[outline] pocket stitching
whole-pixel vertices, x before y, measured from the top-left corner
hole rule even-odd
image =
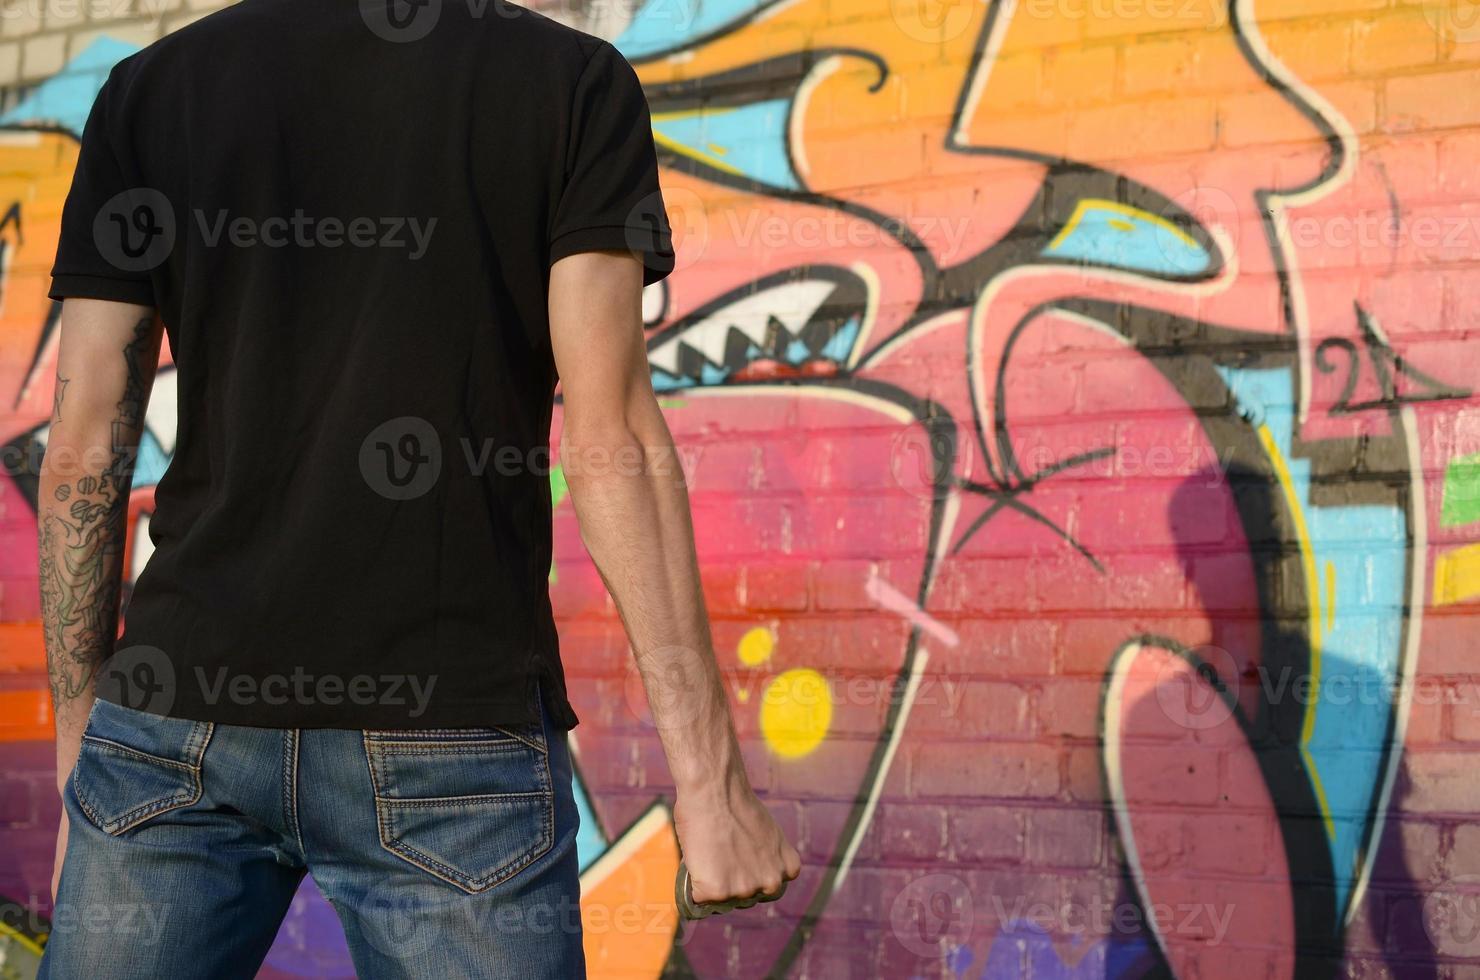
[[[131,809],[109,821],[102,818],[88,801],[78,778],[80,766],[74,766],[71,782],[74,795],[80,807],[98,829],[112,836],[118,836],[159,814],[190,805],[198,801],[203,794],[201,766],[205,750],[214,732],[215,722],[192,722],[192,729],[184,744],[187,757],[194,756],[194,763],[184,763],[137,750],[105,738],[84,734],[83,740],[136,757],[147,762],[158,763],[187,772],[191,776],[192,788],[181,790],[160,800],[156,800]],[[108,829],[111,824],[119,824],[115,829]]]
[[[491,749],[504,748],[512,750],[515,746],[505,740],[487,742],[445,743],[378,743],[375,749],[385,757],[400,756],[439,756],[462,755],[487,755]]]
[[[430,856],[399,839],[383,842],[383,846],[419,867],[471,894],[476,894],[487,890],[521,872],[551,848],[553,842],[548,839],[550,835],[546,833],[538,843],[528,851],[511,860],[508,866],[482,878],[475,878]]]
[[[154,763],[190,772],[194,767],[190,764],[133,748],[113,740],[97,736],[84,734],[83,741],[93,743],[148,762]]]
[[[548,755],[548,746],[545,742],[542,729],[537,735],[524,735],[506,726],[491,726],[485,729],[366,730],[362,734],[367,745],[372,743],[385,749],[395,746],[435,746],[439,747],[495,745],[511,740]],[[496,732],[505,738],[486,737]],[[452,739],[447,736],[461,736]]]
[[[375,757],[378,751],[384,753],[387,747],[384,743],[375,743],[367,730],[362,735],[372,787],[378,832],[382,848],[439,879],[470,894],[480,894],[520,873],[549,851],[554,844],[554,797],[547,753],[541,752],[541,779],[544,790],[523,794],[507,794],[493,799],[521,798],[542,800],[543,832],[535,846],[490,875],[477,878],[453,868],[418,850],[392,834],[387,818],[396,808],[446,805],[448,801],[486,799],[490,796],[428,798],[404,800],[384,796]]]
[[[459,796],[436,797],[400,798],[375,795],[376,802],[395,808],[430,807],[445,805],[508,802],[543,799],[547,794],[541,790],[515,793],[493,794],[474,794]]]
[[[507,728],[500,726],[494,726],[497,730],[543,754],[548,755],[548,746],[544,744],[543,731],[541,730],[540,740],[537,743],[534,739],[523,736]]]

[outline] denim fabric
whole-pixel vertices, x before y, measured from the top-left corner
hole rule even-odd
[[[99,700],[89,719],[80,756],[64,798],[70,833],[51,936],[41,967],[42,980],[254,977],[306,872],[339,914],[360,978],[504,978],[567,980],[584,976],[576,847],[578,823],[566,733],[547,721],[514,726],[419,730],[265,729],[160,717]]]

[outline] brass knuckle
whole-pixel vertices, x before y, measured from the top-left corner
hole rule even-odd
[[[749,909],[760,903],[771,903],[783,897],[787,889],[787,882],[783,880],[780,888],[775,894],[764,894],[721,902],[705,903],[695,902],[692,896],[692,881],[685,863],[681,861],[677,873],[675,885],[675,903],[681,916],[685,919],[694,921],[712,916],[725,914],[736,909]]]

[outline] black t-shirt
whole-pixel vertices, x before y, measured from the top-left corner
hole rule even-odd
[[[116,65],[93,106],[64,214],[51,294],[156,305],[177,367],[178,421],[173,459],[157,487],[149,531],[155,549],[134,586],[117,655],[100,677],[100,696],[180,717],[273,727],[461,727],[534,721],[538,694],[559,724],[572,726],[547,589],[552,553],[549,431],[556,378],[547,323],[548,268],[555,259],[585,250],[628,249],[643,258],[648,283],[667,275],[673,262],[646,102],[632,67],[607,43],[506,3],[446,1],[401,8],[375,0],[246,0],[176,32]]]

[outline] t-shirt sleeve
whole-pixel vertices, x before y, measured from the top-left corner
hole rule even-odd
[[[149,268],[158,262],[158,245],[149,240],[163,232],[158,206],[152,206],[153,191],[129,186],[113,147],[109,104],[112,79],[97,94],[84,129],[77,166],[63,210],[59,241],[49,297],[60,300],[70,297],[102,299],[152,306],[156,304]]]
[[[645,285],[658,282],[675,268],[670,228],[658,180],[658,169],[648,106],[636,73],[615,48],[603,41],[586,65],[574,91],[564,186],[557,205],[549,243],[549,263],[577,252],[626,249],[643,260]]]

